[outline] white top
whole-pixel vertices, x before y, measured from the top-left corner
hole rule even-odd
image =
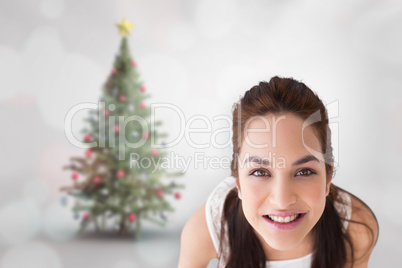
[[[218,267],[221,268],[225,267],[229,253],[229,243],[227,235],[227,225],[224,226],[225,229],[222,248],[223,248],[223,252],[219,252],[220,246],[221,221],[224,202],[228,193],[235,187],[235,179],[232,177],[228,177],[217,186],[208,197],[206,204],[206,220],[209,232],[214,246],[219,257],[219,262]],[[266,268],[308,268],[311,266],[312,256],[312,252],[300,258],[277,261],[266,261]],[[340,196],[346,205],[336,202],[334,205],[340,215],[347,219],[351,218],[352,209],[351,206],[351,198],[347,193],[339,191]],[[349,223],[346,219],[343,223],[343,230],[346,231]]]

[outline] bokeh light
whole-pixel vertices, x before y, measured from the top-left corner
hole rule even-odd
[[[180,50],[187,50],[194,46],[196,41],[197,37],[195,29],[191,24],[183,22],[179,22],[175,24],[170,28],[169,41],[170,45],[174,48]]]
[[[40,4],[40,10],[43,15],[44,16],[50,19],[55,19],[61,16],[62,15],[65,8],[65,1],[63,0],[42,0]]]
[[[58,202],[53,203],[46,208],[45,209],[43,215],[43,231],[50,239],[58,241],[67,241],[74,237],[76,233],[79,228],[79,220],[74,219],[71,209],[73,205],[73,201],[71,198],[64,207]]]
[[[135,268],[140,266],[137,265],[132,261],[128,259],[121,259],[123,260],[118,260],[115,265],[114,264],[112,268]]]
[[[165,236],[158,237],[154,237],[141,241],[137,244],[134,245],[134,249],[133,254],[135,258],[140,260],[147,267],[164,267],[165,263],[166,267],[173,267],[172,264],[177,263],[178,257],[178,252],[179,240],[173,241]]]
[[[42,181],[35,179],[36,180],[31,180],[26,183],[23,187],[23,196],[27,199],[33,202],[37,205],[40,206],[44,204],[48,197],[48,191],[45,187]]]
[[[16,245],[27,241],[34,238],[40,230],[41,226],[41,213],[40,208],[33,202],[25,199],[23,200],[17,200],[5,203],[0,208],[0,244],[7,245]]]
[[[140,57],[138,61],[139,63],[139,69],[144,83],[152,96],[152,102],[163,102],[174,103],[186,97],[186,92],[189,86],[188,81],[188,75],[185,66],[176,58],[162,54],[151,54],[151,55]],[[170,94],[173,90],[176,94]]]
[[[59,268],[63,268],[63,266],[60,258],[56,251],[47,245],[43,243],[39,242],[30,242],[13,247],[5,252],[0,261],[0,268]]]
[[[203,0],[201,1],[197,1],[195,20],[196,25],[199,30],[205,37],[213,39],[218,39],[224,37],[234,30],[238,19],[239,19],[236,1],[226,0],[221,0],[217,1],[213,0]]]

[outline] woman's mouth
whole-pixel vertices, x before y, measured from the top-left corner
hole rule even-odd
[[[267,215],[265,215],[267,218],[275,222],[282,223],[287,223],[292,222],[298,219],[302,214],[294,214],[294,215],[283,217]]]
[[[296,214],[290,215],[283,217],[284,216],[264,215],[263,217],[268,224],[276,229],[281,230],[289,230],[294,228],[300,224],[306,214],[307,213],[300,213]]]

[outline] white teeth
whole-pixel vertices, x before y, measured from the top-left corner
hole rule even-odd
[[[297,218],[298,218],[299,214],[295,214],[295,215],[285,217],[281,217],[273,216],[268,215],[268,217],[272,220],[276,222],[283,223],[287,223],[293,221]]]

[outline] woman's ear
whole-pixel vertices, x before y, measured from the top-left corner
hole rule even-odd
[[[331,182],[331,180],[329,180],[326,185],[326,196],[330,195],[329,194]]]
[[[239,199],[242,199],[242,196],[240,186],[239,179],[237,178],[235,179],[237,191]]]
[[[332,180],[332,179],[334,175],[333,162],[331,165],[331,170],[330,175],[331,173],[330,177],[327,178],[326,187],[326,195],[327,197],[329,193]]]

